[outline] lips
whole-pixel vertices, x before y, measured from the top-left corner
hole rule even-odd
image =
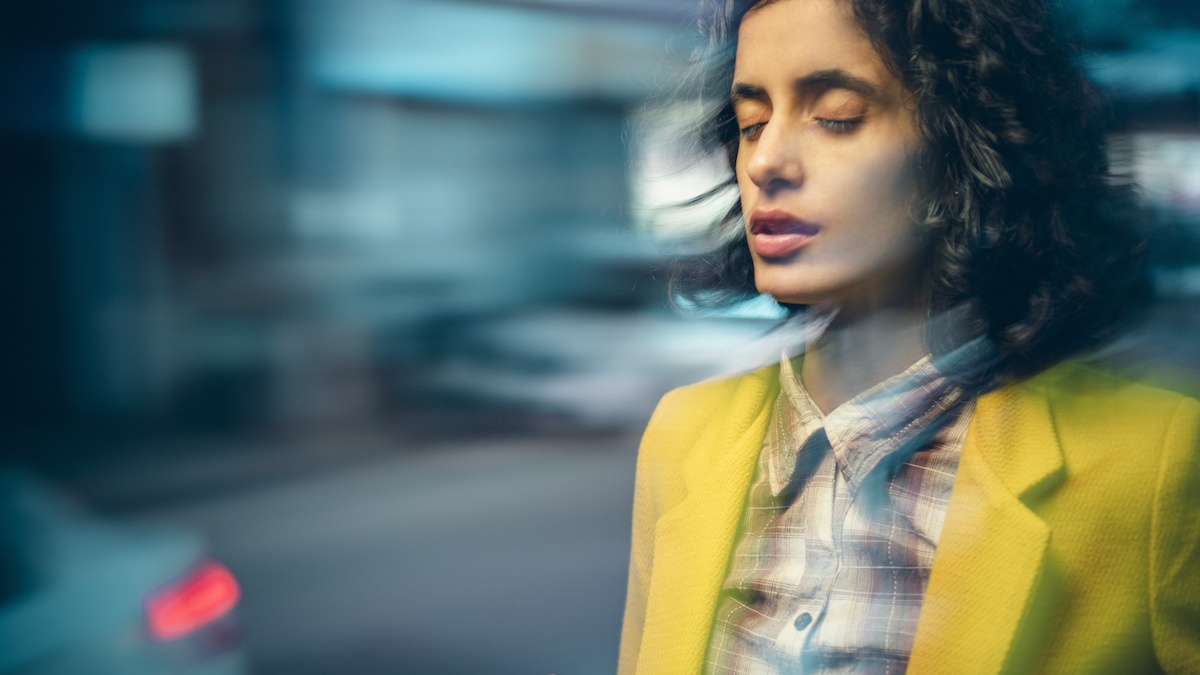
[[[792,255],[809,244],[821,230],[820,226],[804,220],[786,212],[777,210],[763,210],[752,212],[750,222],[750,243],[755,253],[764,258],[779,258]]]

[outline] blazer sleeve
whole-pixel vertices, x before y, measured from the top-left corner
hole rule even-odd
[[[636,670],[636,664],[640,649],[646,610],[646,602],[653,556],[653,534],[655,523],[654,515],[649,507],[651,501],[647,475],[643,468],[647,441],[643,440],[639,453],[635,484],[635,492],[633,510],[631,550],[625,606],[621,635],[618,668],[619,675],[632,675]],[[647,429],[645,439],[650,436],[651,430]]]
[[[664,462],[663,455],[669,455],[665,446],[669,444],[671,421],[676,415],[678,390],[669,393],[659,402],[644,434],[638,452],[632,522],[631,551],[626,599],[622,628],[618,667],[618,675],[633,675],[636,671],[645,619],[646,605],[654,554],[654,535],[658,510],[656,503],[660,501],[658,494],[664,486],[658,485]]]
[[[1150,562],[1150,598],[1152,630],[1155,654],[1167,673],[1200,673],[1200,403],[1192,399],[1183,399],[1176,408],[1165,436],[1158,476],[1152,522]]]
[[[658,404],[640,443],[636,471],[632,526],[631,552],[625,610],[623,619],[618,671],[619,675],[632,675],[637,672],[644,628],[655,553],[655,534],[659,518],[682,500],[686,493],[682,473],[683,456],[697,435],[712,403],[712,387],[701,384],[674,390],[666,394]]]

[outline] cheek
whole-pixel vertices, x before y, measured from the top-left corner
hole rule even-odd
[[[753,198],[756,194],[754,185],[751,181],[744,179],[744,175],[740,170],[736,172],[736,176],[740,202],[743,216],[743,222],[748,228],[748,218],[750,211],[753,207]]]
[[[902,217],[906,221],[910,219],[919,200],[919,188],[920,184],[915,158],[911,153],[900,151],[877,157],[872,161],[859,164],[857,170],[857,185],[851,197],[864,207],[876,212],[887,211],[894,217]]]
[[[744,159],[743,160],[744,153],[738,156],[734,169],[734,174],[739,189],[743,195],[753,188],[753,183],[749,179],[745,170]]]

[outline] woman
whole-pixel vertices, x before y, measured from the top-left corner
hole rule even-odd
[[[1200,403],[1177,395],[1127,383],[1065,359],[1106,339],[1146,292],[1135,239],[1126,232],[1128,197],[1107,178],[1095,94],[1057,38],[1039,0],[763,0],[730,6],[715,27],[716,79],[730,98],[713,118],[711,137],[727,148],[741,199],[726,220],[735,235],[691,277],[697,297],[734,299],[767,292],[793,313],[818,312],[831,319],[797,359],[731,378],[686,387],[666,395],[649,424],[639,456],[630,578],[620,660],[622,673],[1089,673],[1200,672]]]

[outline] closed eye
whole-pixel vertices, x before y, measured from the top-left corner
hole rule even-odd
[[[840,134],[847,134],[856,130],[863,122],[863,118],[840,119],[818,118],[817,121],[822,127],[832,132]]]
[[[740,135],[743,140],[754,140],[759,136],[766,123],[757,123],[740,128]]]

